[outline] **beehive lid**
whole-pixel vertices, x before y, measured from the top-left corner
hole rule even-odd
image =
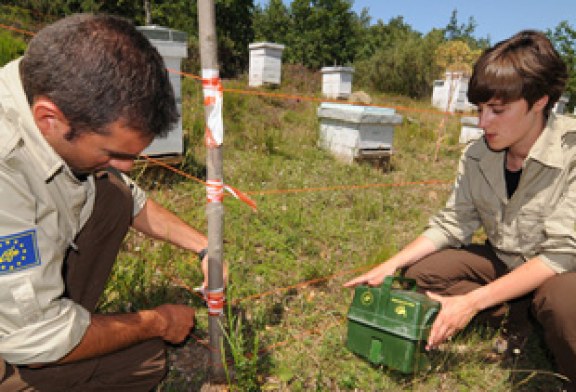
[[[351,67],[337,66],[333,66],[331,67],[324,67],[321,69],[321,73],[353,73],[355,68]]]
[[[353,105],[323,102],[319,107],[317,112],[318,118],[327,118],[356,123],[375,123],[400,124],[402,121],[402,116],[395,114],[395,109],[382,107],[374,107],[358,105]]]
[[[258,43],[253,43],[249,44],[249,48],[250,50],[257,49],[263,49],[261,48],[268,49],[276,49],[281,51],[284,50],[285,46],[281,44],[272,43],[268,42],[256,42]]]
[[[137,29],[144,34],[147,38],[151,40],[166,41],[170,41],[186,43],[187,41],[187,34],[184,32],[176,30],[161,26],[153,25],[148,25],[146,26],[138,26]]]
[[[477,116],[470,116],[468,117],[462,117],[460,121],[461,121],[461,124],[465,125],[478,126],[479,120]]]

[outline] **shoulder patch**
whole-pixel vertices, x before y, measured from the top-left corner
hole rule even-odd
[[[28,230],[22,232],[0,237],[0,275],[13,272],[40,265],[40,257],[37,244],[36,234],[36,230]]]

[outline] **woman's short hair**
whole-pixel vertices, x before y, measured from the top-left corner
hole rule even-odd
[[[486,102],[494,98],[507,102],[511,102],[523,98],[528,102],[529,108],[539,99],[547,95],[549,100],[544,110],[546,117],[564,91],[567,79],[567,71],[566,66],[548,38],[543,33],[532,30],[524,30],[486,50],[475,64],[468,88],[468,100],[472,103],[477,104]]]

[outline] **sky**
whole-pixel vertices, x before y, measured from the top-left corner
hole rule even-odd
[[[452,12],[456,8],[459,25],[468,23],[469,17],[473,17],[477,24],[474,34],[476,38],[489,38],[492,44],[509,37],[522,29],[530,28],[539,30],[554,29],[562,20],[567,20],[572,28],[576,28],[576,0],[469,0],[354,0],[353,9],[358,15],[363,8],[368,8],[373,23],[380,19],[387,24],[392,17],[403,16],[405,23],[409,25],[415,30],[425,34],[434,28],[443,28],[449,23]]]
[[[554,29],[562,20],[567,20],[572,28],[576,28],[576,0],[429,0],[353,0],[353,11],[359,14],[363,8],[367,8],[374,24],[380,19],[387,24],[392,17],[403,16],[405,22],[415,30],[425,34],[434,28],[444,28],[449,23],[452,12],[456,8],[459,25],[467,24],[469,17],[473,17],[477,24],[474,34],[475,38],[485,38],[489,37],[492,44],[509,37],[521,30],[529,28],[541,30]],[[263,5],[268,4],[269,0],[255,0],[255,4]],[[284,4],[290,4],[291,0],[284,0]]]

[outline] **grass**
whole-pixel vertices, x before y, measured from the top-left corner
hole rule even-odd
[[[225,197],[225,258],[229,266],[227,341],[229,390],[334,391],[544,391],[557,383],[550,360],[537,335],[531,342],[529,354],[511,365],[488,359],[492,336],[473,332],[456,340],[432,355],[432,371],[408,377],[371,365],[346,349],[346,315],[353,291],[341,288],[343,282],[376,263],[382,262],[422,231],[430,215],[442,206],[448,196],[461,148],[457,143],[460,127],[458,118],[449,117],[445,128],[439,129],[443,116],[431,112],[427,102],[415,102],[402,97],[373,95],[374,103],[411,108],[400,112],[405,120],[394,132],[394,153],[387,171],[365,164],[345,165],[317,147],[318,120],[315,113],[319,103],[225,93],[224,181],[248,193],[258,204],[257,214],[235,199]],[[105,311],[130,310],[154,306],[166,301],[190,304],[198,309],[195,336],[201,340],[207,337],[207,314],[202,302],[185,288],[198,285],[202,278],[196,257],[167,245],[161,245],[131,233],[121,254],[101,307]],[[146,168],[134,173],[150,195],[199,229],[206,230],[203,186],[159,168]],[[204,177],[203,112],[200,87],[195,81],[185,80],[183,86],[186,153],[182,166],[187,173]],[[207,379],[206,349],[193,338],[183,346],[171,350],[172,370],[159,391],[198,391]],[[318,86],[318,76],[290,69],[281,92],[314,96],[319,89],[305,90],[306,86]],[[246,80],[225,82],[224,88],[245,88]],[[264,193],[278,190],[303,190],[299,192]],[[430,180],[441,180],[436,184],[418,183]],[[257,361],[249,354],[258,351]],[[372,183],[372,187],[352,188]],[[312,284],[297,285],[314,279]],[[322,187],[339,189],[314,190]]]

